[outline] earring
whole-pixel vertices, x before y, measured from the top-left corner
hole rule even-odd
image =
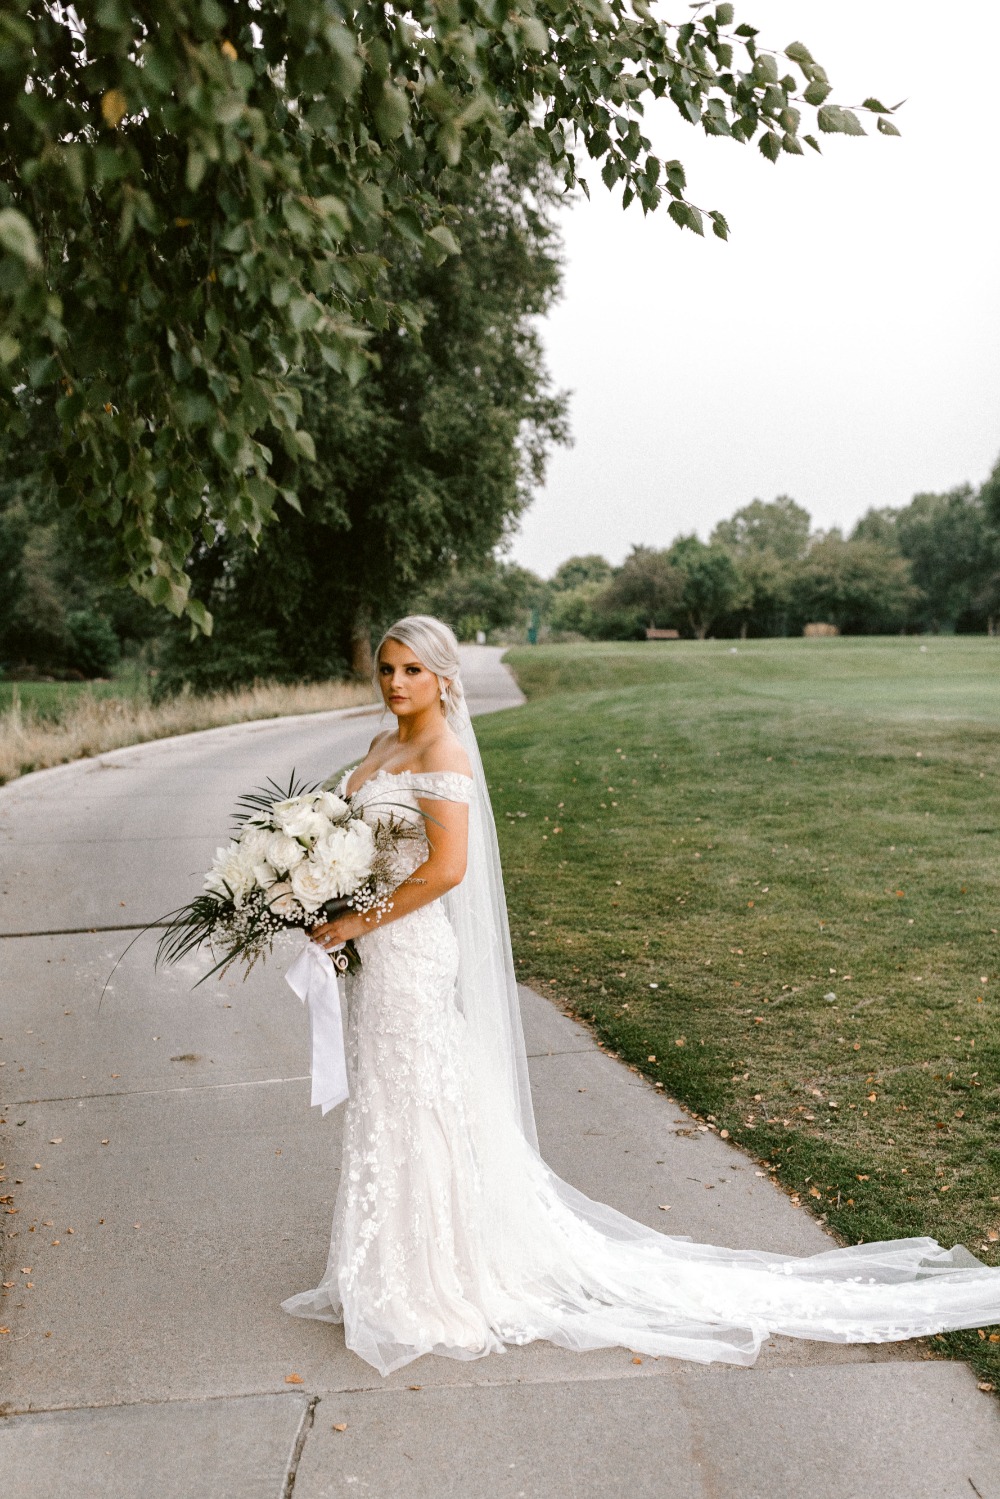
[[[445,703],[446,700],[446,692],[442,689],[440,693],[440,700]]]

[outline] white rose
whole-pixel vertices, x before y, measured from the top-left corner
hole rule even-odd
[[[296,798],[288,802],[276,804],[273,813],[275,822],[280,830],[288,836],[310,846],[319,838],[329,831],[330,825],[328,818],[312,809],[312,798]]]
[[[349,813],[350,809],[347,802],[330,791],[324,791],[314,799],[314,809],[329,818],[331,822],[341,822]]]
[[[232,842],[226,847],[217,849],[211,870],[205,878],[204,887],[207,892],[215,894],[225,899],[231,896],[237,908],[241,907],[245,896],[254,888],[255,880],[252,863],[241,850],[238,843]]]
[[[306,912],[314,912],[337,893],[328,870],[308,859],[299,864],[291,873],[289,883],[294,894]]]
[[[285,920],[297,920],[304,914],[302,908],[294,897],[291,884],[286,881],[272,885],[269,892],[268,906],[276,915]]]
[[[305,855],[305,851],[297,839],[282,832],[269,833],[263,853],[269,864],[279,871],[288,872],[301,862]]]

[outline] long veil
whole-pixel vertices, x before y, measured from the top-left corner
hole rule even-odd
[[[1000,1321],[1000,1271],[985,1267],[959,1244],[949,1251],[927,1236],[839,1248],[804,1257],[696,1243],[685,1236],[667,1236],[587,1196],[557,1176],[539,1156],[495,823],[480,751],[460,681],[456,676],[446,694],[447,717],[468,755],[474,780],[466,877],[442,899],[460,948],[456,1003],[464,1016],[471,1141],[483,1177],[475,1223],[481,1304],[490,1308],[490,1325],[505,1342],[541,1337],[575,1350],[615,1345],[706,1362],[753,1363],[765,1338],[777,1333],[835,1342],[881,1342]]]
[[[457,1003],[467,1023],[470,1061],[476,1072],[481,1096],[492,1095],[491,1109],[515,1122],[531,1147],[538,1148],[495,822],[478,743],[460,682],[456,678],[449,693],[448,721],[469,757],[476,790],[470,805],[466,877],[444,897],[444,906],[460,946]]]

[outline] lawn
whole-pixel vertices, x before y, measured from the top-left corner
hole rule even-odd
[[[1000,1264],[1000,805],[1000,640],[914,638],[579,645],[518,648],[506,656],[530,702],[477,723],[497,813],[518,974],[593,1025],[601,1041],[759,1159],[781,1184],[847,1242],[930,1234],[949,1245],[960,1240],[986,1263]],[[1000,1329],[942,1338],[941,1351],[971,1355],[982,1379],[1000,1388]]]
[[[49,721],[57,721],[64,717],[66,712],[83,695],[98,699],[117,698],[133,699],[148,696],[148,679],[145,673],[135,668],[129,669],[116,679],[79,682],[51,682],[43,681],[15,682],[0,679],[0,713],[10,709],[16,698],[24,711],[33,711],[39,718]]]

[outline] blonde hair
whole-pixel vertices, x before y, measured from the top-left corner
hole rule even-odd
[[[464,693],[460,677],[460,663],[456,635],[446,623],[431,615],[409,615],[398,620],[386,630],[376,649],[374,657],[374,681],[377,689],[380,654],[383,645],[391,639],[409,647],[428,670],[438,676],[443,694],[442,711],[449,717],[458,712],[460,706],[464,704]]]

